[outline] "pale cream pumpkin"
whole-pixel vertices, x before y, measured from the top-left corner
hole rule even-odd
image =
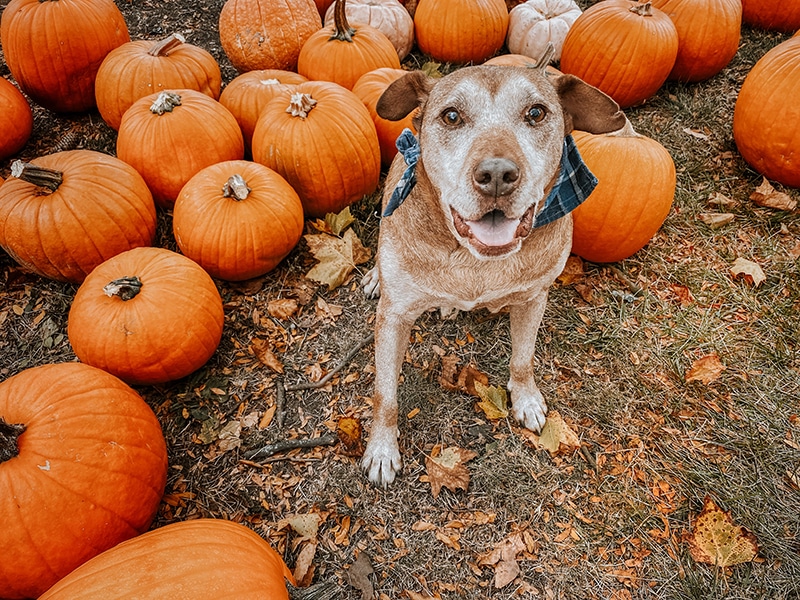
[[[567,33],[574,22],[581,14],[581,10],[574,0],[529,0],[521,4],[517,5],[510,11],[507,38],[507,47],[511,53],[524,55],[536,59],[543,55],[548,43],[552,43],[555,51],[551,61],[556,62],[560,59],[561,51]]]
[[[407,9],[397,0],[347,0],[345,13],[349,22],[367,24],[379,30],[387,36],[397,51],[399,59],[403,60],[409,53],[414,43],[414,25],[413,20]],[[335,2],[326,10],[324,26],[328,26],[334,23],[334,16]]]

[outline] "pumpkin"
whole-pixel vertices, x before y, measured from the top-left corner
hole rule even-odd
[[[669,153],[657,140],[638,134],[628,121],[623,128],[613,133],[596,135],[574,130],[573,136],[580,153],[589,169],[598,178],[598,184],[588,199],[573,211],[573,253],[593,262],[616,262],[632,255],[646,245],[662,225],[671,208],[676,186],[676,169]]]
[[[764,176],[788,186],[800,188],[800,107],[794,99],[800,97],[800,36],[794,36],[771,49],[759,60],[746,76],[736,101],[733,117],[733,135],[738,149],[745,161]]]
[[[139,40],[126,43],[111,51],[102,62],[97,74],[95,90],[97,108],[105,122],[114,129],[118,130],[124,112],[139,98],[167,89],[187,88],[199,91],[215,99],[219,98],[221,85],[221,72],[215,58],[206,50],[185,42],[185,38],[179,34],[174,34],[160,41]]]
[[[461,63],[471,62],[480,63],[495,54],[504,45],[509,21],[509,14],[504,0],[419,0],[414,16],[416,42],[421,51],[436,60],[444,62]]]
[[[766,0],[742,0],[743,16],[743,22],[753,27],[769,30],[775,30],[787,33],[791,33],[800,30],[800,4],[795,0],[788,1]]]
[[[377,68],[385,67],[400,68],[398,54],[389,39],[380,31],[366,24],[356,23],[351,26],[346,16],[346,0],[339,0],[335,3],[334,23],[313,34],[304,45],[299,55],[297,67],[298,72],[309,79],[334,82],[351,90],[361,75]]]
[[[21,89],[37,103],[56,112],[77,112],[87,110],[95,106],[94,84],[96,75],[103,60],[110,51],[130,40],[126,24],[121,13],[112,0],[11,0],[3,12],[0,22],[0,38],[6,63]]]
[[[292,187],[276,172],[260,164],[246,161],[228,161],[207,167],[195,175],[183,188],[175,203],[173,218],[173,230],[176,241],[182,253],[195,261],[214,277],[231,281],[250,279],[271,271],[298,243],[303,231],[303,208],[299,197]]]
[[[669,16],[678,31],[679,44],[676,60],[668,79],[692,82],[705,80],[720,72],[732,59],[738,50],[741,25],[741,0],[652,0],[652,5]]]
[[[413,20],[407,9],[397,0],[347,0],[346,11],[346,17],[349,22],[366,24],[379,30],[387,37],[397,51],[399,59],[403,60],[409,53],[414,43],[414,25]],[[324,18],[324,25],[329,26],[334,24],[335,5],[328,8]]]
[[[0,529],[0,548],[4,548],[0,567],[0,598],[34,598],[81,564],[108,548],[146,531],[158,509],[165,488],[167,465],[166,444],[157,418],[139,394],[112,375],[90,366],[72,362],[39,366],[21,372],[0,383],[0,513],[3,525]]]
[[[300,50],[311,35],[321,28],[321,18],[314,0],[226,0],[219,15],[219,35],[223,50],[235,68],[241,73],[253,70],[275,69],[282,70],[295,70]]]
[[[360,98],[368,110],[376,128],[380,147],[381,160],[382,166],[389,166],[397,152],[396,140],[406,127],[414,131],[413,118],[417,111],[414,111],[399,121],[391,121],[378,116],[376,108],[379,98],[390,84],[407,73],[404,69],[381,68],[365,74],[359,79],[353,89],[353,93]]]
[[[527,56],[519,54],[506,54],[496,56],[488,60],[482,64],[489,66],[511,66],[531,68],[540,68],[538,62]],[[548,63],[545,67],[545,73],[555,76],[563,73]]]
[[[253,131],[263,108],[271,99],[280,93],[287,91],[293,85],[307,81],[305,77],[291,71],[275,70],[258,70],[247,72],[236,77],[225,87],[219,98],[220,103],[230,111],[238,122],[243,135],[245,148],[245,155],[250,155]]]
[[[640,3],[633,0],[604,0],[591,6],[578,17],[568,32],[563,45],[560,66],[562,72],[575,75],[609,95],[623,108],[639,104],[652,96],[666,80],[674,65],[677,56],[679,41],[677,29],[668,16],[652,6],[650,2]]]
[[[123,543],[85,563],[42,595],[39,600],[106,600],[110,598],[136,598],[140,600],[160,600],[170,598],[191,598],[195,600],[214,600],[225,597],[240,600],[289,600],[285,579],[295,584],[293,576],[282,559],[263,538],[245,526],[221,519],[204,518],[170,524],[150,531],[136,538]]]
[[[171,208],[183,185],[202,168],[221,161],[242,159],[244,155],[244,144],[241,130],[234,116],[219,102],[196,90],[180,89],[155,93],[138,99],[123,115],[117,138],[117,156],[134,167],[144,178],[152,193],[156,204],[164,208]]]
[[[31,163],[14,162],[12,166],[12,175],[0,188],[0,245],[21,265],[44,277],[78,284],[100,263],[123,251],[153,243],[156,227],[156,214],[152,196],[143,179],[130,165],[112,156],[91,150],[71,150],[34,159]]]
[[[30,106],[20,91],[10,82],[4,78],[0,77],[0,160],[12,155],[24,147],[31,135],[33,126],[33,118]]]
[[[69,311],[67,334],[76,356],[83,362],[107,371],[132,384],[157,384],[179,379],[201,368],[214,353],[221,339],[224,318],[221,297],[211,277],[191,259],[163,248],[143,247],[121,253],[98,266],[79,287]]]
[[[561,50],[567,33],[574,22],[581,14],[581,10],[573,0],[530,0],[516,6],[509,12],[509,21],[506,45],[511,53],[526,55],[537,60],[545,53],[548,43],[553,45],[554,53],[552,59],[555,63],[560,60]]]
[[[299,194],[306,217],[322,217],[328,213],[337,213],[350,204],[377,189],[380,176],[380,148],[375,126],[367,109],[356,95],[337,84],[324,81],[310,81],[296,86],[292,93],[284,93],[270,101],[264,109],[256,125],[252,141],[253,160],[279,172]]]

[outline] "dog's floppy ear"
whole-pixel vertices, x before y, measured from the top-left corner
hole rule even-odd
[[[596,134],[607,133],[618,130],[624,126],[626,119],[617,102],[600,90],[586,83],[579,78],[569,74],[563,74],[551,80],[559,96],[565,115],[565,133],[569,133],[574,129]]]
[[[435,81],[419,69],[404,75],[389,85],[378,100],[376,107],[376,111],[379,116],[390,121],[398,121],[404,118],[414,110],[425,102]]]

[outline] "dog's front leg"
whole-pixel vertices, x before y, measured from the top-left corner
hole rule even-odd
[[[547,407],[543,397],[535,381],[534,354],[537,335],[546,304],[547,290],[545,290],[528,303],[510,307],[510,325],[512,344],[512,355],[510,363],[510,378],[508,387],[512,395],[512,413],[524,426],[538,433],[545,424]]]
[[[413,324],[418,315],[401,312],[382,295],[378,303],[375,328],[375,391],[373,401],[373,423],[368,443],[361,463],[369,478],[374,484],[385,486],[391,483],[401,468],[401,458],[399,449],[397,419],[398,410],[397,401],[397,389],[399,375]]]

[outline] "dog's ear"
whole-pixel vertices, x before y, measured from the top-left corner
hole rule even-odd
[[[564,74],[553,78],[552,82],[559,96],[565,115],[565,133],[569,133],[574,129],[596,134],[607,133],[618,130],[624,126],[626,119],[617,102],[600,90],[586,83],[579,78],[569,74]]]
[[[376,111],[379,116],[390,121],[398,121],[404,118],[416,108],[421,106],[427,98],[435,81],[421,70],[415,70],[404,75],[389,85],[378,100],[376,107]]]

